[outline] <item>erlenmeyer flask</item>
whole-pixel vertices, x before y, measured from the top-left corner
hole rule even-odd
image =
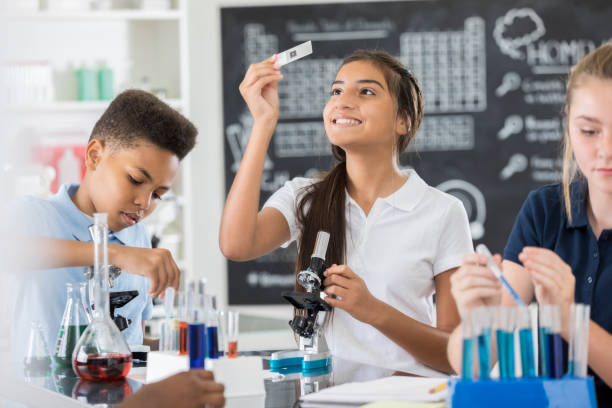
[[[72,283],[66,283],[67,296],[67,300],[59,331],[57,336],[53,358],[57,365],[70,366],[72,363],[72,355],[77,342],[89,323],[89,317],[83,305],[82,296],[83,291],[81,288],[85,287],[87,283],[81,282],[78,288],[74,287]]]
[[[43,328],[40,322],[36,321],[32,321],[28,339],[27,350],[24,359],[24,372],[26,377],[44,377],[49,373],[51,361],[48,350]]]
[[[113,381],[125,378],[132,365],[132,357],[126,341],[115,324],[110,317],[110,309],[108,269],[108,238],[107,213],[95,213],[94,218],[94,292],[93,317],[92,321],[82,335],[75,348],[72,357],[74,370],[82,379],[92,381]]]

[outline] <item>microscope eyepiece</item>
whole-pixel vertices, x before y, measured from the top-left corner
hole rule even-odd
[[[320,230],[317,235],[317,236],[313,252],[311,258],[319,258],[325,260],[326,253],[328,246],[330,235],[329,233],[323,230]]]

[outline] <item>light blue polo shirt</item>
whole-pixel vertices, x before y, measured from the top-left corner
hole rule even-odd
[[[66,301],[66,283],[86,282],[83,266],[24,272],[18,277],[15,309],[13,319],[12,349],[18,359],[22,360],[25,355],[27,342],[31,321],[38,319],[43,325],[50,354],[52,356]],[[79,210],[71,199],[78,188],[79,184],[66,184],[61,186],[57,194],[48,199],[29,197],[21,197],[10,204],[8,209],[13,220],[17,220],[20,231],[27,235],[43,236],[90,242],[92,241],[88,228],[93,222],[93,218]],[[148,292],[150,282],[148,278],[123,272],[115,281],[111,292],[131,290],[138,290],[139,295],[123,307],[115,310],[115,315],[120,315],[132,320],[130,326],[122,332],[128,344],[143,344],[142,321],[150,319],[152,314],[152,302]],[[145,227],[141,222],[115,233],[109,231],[109,243],[138,247],[150,248],[151,244]]]

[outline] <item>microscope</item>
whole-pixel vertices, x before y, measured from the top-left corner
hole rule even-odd
[[[328,232],[322,230],[318,232],[309,267],[304,271],[299,272],[297,276],[297,283],[307,291],[305,292],[282,292],[282,297],[303,313],[296,314],[289,324],[292,329],[299,337],[299,350],[275,352],[271,355],[270,366],[271,370],[296,368],[301,365],[302,372],[330,368],[330,353],[324,335],[324,329],[330,317],[331,306],[321,297],[323,285],[325,266],[325,258],[330,236]]]
[[[133,299],[138,296],[139,292],[136,290],[112,292],[109,293],[110,301],[110,316],[121,332],[131,325],[131,319],[128,319],[120,315],[115,316],[115,309],[123,307]],[[84,273],[88,283],[89,309],[85,308],[91,313],[94,309],[93,298],[94,300],[93,292],[94,288],[93,281],[93,266],[89,266],[85,268]],[[114,265],[109,265],[109,288],[113,288],[115,279],[122,273],[120,268]],[[93,224],[88,228],[93,241]]]

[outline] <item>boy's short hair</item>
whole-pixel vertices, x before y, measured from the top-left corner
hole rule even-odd
[[[96,123],[93,129],[89,140],[96,138],[113,147],[127,148],[135,146],[139,141],[144,141],[172,152],[181,160],[193,149],[198,131],[190,121],[177,111],[150,93],[141,90],[131,89],[123,92],[114,99]]]

